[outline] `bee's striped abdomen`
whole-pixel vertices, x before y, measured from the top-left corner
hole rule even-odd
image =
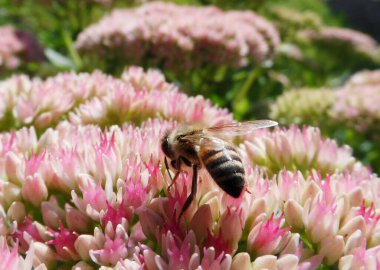
[[[216,183],[226,192],[230,195],[236,198],[239,197],[244,187],[244,180],[245,176],[244,169],[241,158],[233,146],[226,145],[224,148],[207,150],[208,149],[203,149],[200,153],[201,158],[207,170]]]

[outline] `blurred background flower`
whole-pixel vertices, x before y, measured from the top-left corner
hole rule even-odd
[[[123,9],[115,10],[109,15],[103,18],[97,23],[90,26],[78,35],[75,46],[81,53],[97,58],[123,59],[123,63],[132,63],[140,65],[157,66],[165,70],[171,70],[175,72],[185,69],[195,69],[206,65],[225,65],[235,67],[239,67],[247,65],[249,61],[261,62],[272,56],[279,42],[278,33],[268,21],[252,12],[243,12],[235,11],[225,12],[215,7],[178,6],[170,3],[153,2],[134,9]]]
[[[16,29],[11,26],[0,26],[0,36],[2,37],[0,41],[0,73],[4,72],[4,70],[9,69],[15,69],[24,64],[31,61],[42,61],[44,57],[43,49],[37,41],[35,37],[30,33]]]

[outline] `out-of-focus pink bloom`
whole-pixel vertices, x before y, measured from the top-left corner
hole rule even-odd
[[[334,121],[338,123],[345,123],[345,125],[350,126],[361,132],[365,132],[369,133],[373,132],[376,137],[378,129],[378,124],[380,121],[380,110],[377,105],[380,100],[380,83],[368,83],[365,81],[359,84],[360,73],[354,83],[347,82],[349,83],[344,87],[335,91],[336,100],[330,110],[330,114]],[[374,71],[373,76],[376,76],[376,71]]]
[[[279,43],[279,35],[274,27],[263,18],[250,11],[235,11],[225,12],[215,7],[180,6],[170,3],[155,2],[157,3],[148,3],[138,8],[132,9],[117,9],[97,23],[90,26],[79,35],[75,45],[81,52],[93,55],[120,52],[118,55],[130,63],[137,64],[144,60],[149,54],[149,60],[153,65],[164,61],[164,66],[168,69],[187,69],[197,67],[203,64],[225,64],[235,67],[245,66],[250,59],[258,62],[262,62],[273,54]]]
[[[380,101],[380,70],[362,71],[355,74],[348,80],[344,86],[334,89],[296,89],[286,92],[278,98],[271,108],[271,117],[286,125],[292,123],[301,124],[324,125],[329,126],[342,125],[353,128],[359,132],[364,132],[372,136],[377,140],[380,118],[380,110],[378,105]],[[320,118],[327,119],[324,123],[320,123]]]
[[[365,85],[376,85],[380,84],[380,70],[363,70],[365,71],[360,71],[356,73],[349,78],[345,84],[347,86],[354,86],[358,85],[362,86]]]
[[[366,54],[371,57],[376,57],[376,52],[378,48],[375,40],[371,37],[361,32],[346,28],[328,27],[322,27],[321,29],[315,30],[306,30],[300,31],[299,36],[303,38],[309,39],[315,41],[332,43],[345,44],[350,45],[354,49],[361,53]]]
[[[299,61],[303,60],[304,59],[304,55],[300,48],[297,45],[289,43],[288,44],[284,43],[285,44],[282,44],[278,47],[277,52],[286,56],[291,59],[293,59]]]
[[[44,59],[43,50],[33,35],[29,33],[22,31],[16,29],[10,26],[2,26],[0,29],[0,36],[2,37],[0,43],[0,68],[13,69],[17,68],[24,60],[25,62],[32,61],[40,61]]]
[[[361,133],[365,132],[376,139],[378,135],[380,118],[380,110],[378,105],[380,101],[380,90],[379,69],[372,71],[362,71],[355,74],[348,80],[344,86],[334,89],[297,89],[289,91],[280,96],[271,108],[271,117],[282,123],[287,124],[293,123],[300,124],[327,125],[325,126],[342,125],[352,128]],[[321,123],[321,119],[327,119],[327,121]]]

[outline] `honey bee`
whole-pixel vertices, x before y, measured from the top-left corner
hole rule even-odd
[[[238,198],[241,194],[245,186],[245,173],[241,157],[233,144],[226,139],[226,137],[236,136],[246,134],[256,129],[271,127],[277,125],[277,122],[269,120],[259,120],[239,123],[232,123],[201,129],[197,129],[190,126],[185,126],[179,127],[171,131],[166,132],[161,141],[161,148],[165,156],[165,165],[171,180],[168,190],[174,184],[180,173],[182,166],[191,167],[193,171],[191,191],[184,204],[178,218],[179,219],[188,208],[194,198],[197,191],[197,186],[198,170],[205,167],[207,171],[220,188],[233,197]],[[176,170],[175,177],[171,175],[167,158],[171,160],[170,165]]]

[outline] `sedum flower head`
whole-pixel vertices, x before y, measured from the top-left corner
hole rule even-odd
[[[328,89],[296,89],[294,90],[290,90],[278,97],[275,103],[271,105],[271,110],[270,114],[271,118],[278,120],[281,124],[305,124],[317,126],[321,125],[320,120],[328,118],[328,112],[335,100],[334,92]]]
[[[275,174],[284,168],[288,170],[299,170],[307,175],[314,169],[318,170],[324,175],[336,172],[361,170],[368,170],[354,160],[356,159],[352,155],[352,151],[347,145],[340,147],[335,140],[324,138],[320,133],[319,129],[310,127],[305,127],[301,129],[294,126],[288,129],[276,129],[274,132],[264,131],[257,132],[247,137],[241,147],[246,153],[249,160],[253,164],[265,167],[269,174]]]
[[[196,122],[216,124],[220,122],[231,121],[231,115],[226,111],[215,107],[201,96],[189,97],[182,93],[172,84],[167,83],[161,74],[156,71],[143,72],[141,68],[133,67],[124,72],[120,79],[113,78],[98,71],[88,74],[63,73],[45,80],[37,79],[31,79],[22,75],[13,77],[0,83],[0,93],[4,98],[0,100],[0,129],[7,130],[32,124],[38,131],[42,131],[63,121],[67,120],[77,125],[95,124],[105,127],[114,124],[122,125],[125,121],[139,124],[149,118],[158,118],[171,119],[191,123]]]
[[[356,73],[348,80],[344,86],[334,89],[312,89],[290,90],[278,97],[276,101],[271,107],[271,117],[284,124],[309,124],[317,126],[331,128],[338,127],[343,125],[354,129],[359,132],[364,132],[376,138],[378,131],[380,112],[378,104],[380,101],[380,74],[378,70],[372,71],[364,71]],[[324,122],[320,122],[322,118]]]
[[[346,83],[347,86],[354,86],[371,85],[375,85],[380,84],[380,70],[363,70],[365,71],[360,71],[356,73],[349,78]]]
[[[344,87],[336,91],[336,101],[333,105],[330,111],[331,116],[338,124],[343,123],[361,132],[373,133],[377,134],[380,117],[380,108],[376,105],[380,100],[380,82],[378,79],[379,75],[379,71],[374,71],[370,72],[360,72],[352,76],[348,81]]]
[[[191,98],[181,93],[154,70],[147,72],[135,67],[128,70],[118,79],[97,72],[90,74],[63,74],[43,80],[19,76],[3,81],[0,87],[10,102],[6,108],[20,128],[12,131],[0,133],[0,265],[12,269],[54,269],[58,267],[117,269],[313,269],[319,267],[350,267],[371,265],[380,245],[379,229],[380,179],[352,157],[351,149],[337,145],[336,141],[321,136],[318,129],[309,127],[258,131],[241,138],[240,150],[245,171],[246,188],[239,198],[233,198],[221,190],[205,169],[200,169],[196,196],[180,220],[179,215],[191,189],[192,170],[181,172],[175,184],[168,190],[171,180],[163,162],[160,139],[166,131],[175,128],[178,124],[195,122],[201,125],[210,125],[232,121],[229,112],[217,108],[201,97]],[[68,96],[70,106],[58,112],[49,99],[42,95],[40,104],[31,96],[33,91]],[[15,111],[21,101],[32,104],[32,118],[26,128]],[[55,118],[39,118],[44,113],[51,113]]]
[[[278,27],[281,31],[286,33],[290,28],[294,28],[295,30],[308,28],[315,29],[319,28],[322,24],[320,16],[318,14],[311,11],[303,11],[301,12],[295,9],[284,6],[279,5],[275,5],[269,9],[269,12]]]
[[[321,27],[320,29],[314,30],[309,29],[300,31],[298,34],[300,38],[312,41],[319,42],[327,44],[336,44],[341,45],[348,46],[358,53],[366,55],[372,59],[378,60],[378,45],[376,41],[371,37],[361,32],[346,28],[330,27]]]
[[[149,61],[154,65],[163,64],[166,69],[189,69],[198,67],[205,64],[226,65],[237,67],[244,66],[251,60],[261,62],[270,57],[279,43],[279,35],[274,27],[265,19],[250,11],[234,11],[224,12],[216,7],[206,7],[184,6],[161,2],[145,3],[140,7],[132,9],[115,9],[111,14],[104,17],[98,22],[90,26],[80,33],[75,44],[76,48],[83,53],[91,56],[110,54],[117,55],[129,63],[138,64]]]

